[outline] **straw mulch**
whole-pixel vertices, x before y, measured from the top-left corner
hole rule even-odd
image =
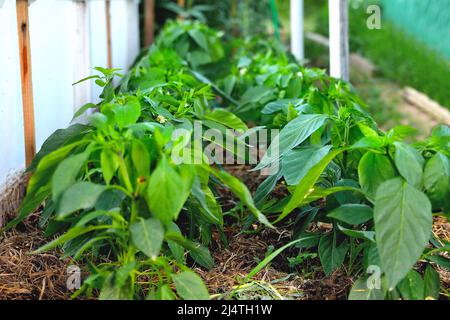
[[[213,296],[217,298],[261,299],[269,298],[274,299],[318,300],[328,300],[345,299],[353,282],[351,278],[338,271],[327,278],[320,270],[318,258],[314,259],[310,267],[315,277],[302,278],[296,272],[288,273],[286,266],[287,256],[282,253],[267,267],[262,270],[248,282],[244,281],[247,275],[258,263],[264,259],[270,246],[276,249],[289,241],[290,235],[287,231],[279,232],[267,230],[260,234],[247,235],[241,234],[233,236],[228,248],[220,247],[213,251],[213,255],[215,262],[213,269],[206,271],[199,268],[195,270],[204,280]]]
[[[5,225],[6,221],[7,221],[15,217],[17,211],[24,196],[26,188],[27,180],[27,175],[22,172],[16,172],[10,174],[6,179],[4,185],[0,186],[0,228]]]
[[[440,240],[442,244],[446,243],[450,243],[450,224],[445,218],[441,217],[435,217],[433,227],[433,234]],[[450,291],[450,271],[440,266],[435,266],[440,276],[441,281],[443,285],[446,290]],[[450,254],[447,252],[440,253],[445,257],[450,259]]]
[[[0,300],[51,299],[69,299],[71,293],[66,288],[67,272],[67,268],[70,264],[69,260],[60,260],[61,253],[57,251],[52,251],[42,254],[34,255],[30,253],[50,240],[43,237],[41,230],[36,227],[38,216],[33,214],[25,223],[21,224],[13,230],[8,232],[0,237]]]

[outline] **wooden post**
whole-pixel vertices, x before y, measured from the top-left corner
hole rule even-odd
[[[31,59],[30,38],[29,29],[28,0],[17,0],[16,2],[17,20],[20,62],[21,76],[22,98],[23,108],[24,130],[26,167],[28,167],[31,163],[36,151],[35,138],[34,109],[33,95],[32,80]]]
[[[111,0],[106,0],[105,6],[106,14],[106,22],[107,50],[107,64],[108,68],[112,69],[112,54],[111,25]]]
[[[73,82],[83,78],[91,72],[90,55],[89,17],[87,0],[81,0],[72,2],[73,9],[75,13],[73,20],[73,33],[71,37],[73,45],[73,52],[75,59],[73,65]],[[83,105],[89,101],[91,96],[91,82],[84,82],[74,86],[73,85],[74,101],[73,107],[75,112]]]
[[[185,8],[185,0],[178,0],[178,5],[183,11]],[[179,20],[183,20],[185,18],[181,15],[179,15],[178,18]]]
[[[348,25],[348,0],[329,0],[329,16],[330,50],[330,75],[347,81],[349,80],[349,48]]]
[[[144,12],[145,42],[145,47],[149,46],[153,43],[154,39],[154,18],[155,20],[154,11],[154,0],[145,0],[144,7]]]
[[[290,22],[291,26],[290,30],[291,38],[291,50],[294,56],[300,61],[304,60],[304,0],[290,0]]]

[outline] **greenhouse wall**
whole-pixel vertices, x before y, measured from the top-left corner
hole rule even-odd
[[[408,33],[427,44],[432,48],[450,58],[450,0],[382,0],[384,16]]]
[[[35,127],[37,151],[51,133],[70,124],[75,111],[85,103],[98,100],[100,88],[88,82],[72,87],[73,82],[92,74],[92,67],[99,66],[106,67],[108,54],[105,1],[35,0],[29,5],[29,20]],[[17,29],[16,0],[0,0],[0,82],[0,186],[8,175],[24,168],[25,164],[22,102],[18,38],[18,33],[9,31]],[[110,9],[111,25],[111,45],[112,67],[126,70],[140,50],[139,45],[138,0],[112,0]]]

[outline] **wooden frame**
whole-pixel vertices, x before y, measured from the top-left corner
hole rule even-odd
[[[113,64],[112,59],[112,42],[111,37],[112,39],[111,30],[111,0],[106,0],[105,4],[106,18],[106,25],[107,45],[107,62],[108,68],[110,68],[111,69]]]
[[[31,56],[28,8],[29,3],[28,0],[17,0],[16,3],[17,19],[20,67],[23,110],[24,130],[25,152],[25,160],[27,168],[31,163],[36,153],[35,132],[34,109],[32,79]]]
[[[154,4],[155,6],[154,0],[145,0],[144,7],[144,19],[145,37],[144,44],[146,47],[151,45],[153,43],[154,39],[154,22],[155,18],[154,11]]]

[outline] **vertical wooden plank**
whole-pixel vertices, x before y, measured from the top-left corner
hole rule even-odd
[[[28,168],[36,152],[35,139],[34,109],[31,67],[31,54],[29,28],[28,5],[28,0],[17,0],[16,3],[17,19],[18,35],[21,76],[22,95],[24,126],[25,154],[26,165]]]
[[[106,10],[106,23],[107,43],[107,62],[108,68],[112,68],[112,57],[111,30],[111,2],[110,0],[106,0],[105,8]]]
[[[89,54],[90,50],[89,21],[88,8],[86,0],[82,0],[80,1],[75,1],[72,3],[74,15],[72,23],[73,33],[71,44],[73,44],[73,83],[89,75],[91,71]],[[91,91],[91,86],[90,82],[84,82],[73,86],[73,95],[74,93],[73,107],[75,113],[81,106],[90,101]]]
[[[290,27],[291,33],[291,50],[294,56],[300,61],[304,60],[305,56],[304,55],[304,0],[290,0],[290,19],[291,29]]]
[[[348,26],[348,0],[329,0],[329,22],[330,44],[330,75],[347,81],[349,80],[349,49]]]
[[[144,7],[144,13],[145,43],[145,47],[149,46],[153,43],[154,39],[154,22],[155,18],[154,13],[154,0],[145,0]]]

